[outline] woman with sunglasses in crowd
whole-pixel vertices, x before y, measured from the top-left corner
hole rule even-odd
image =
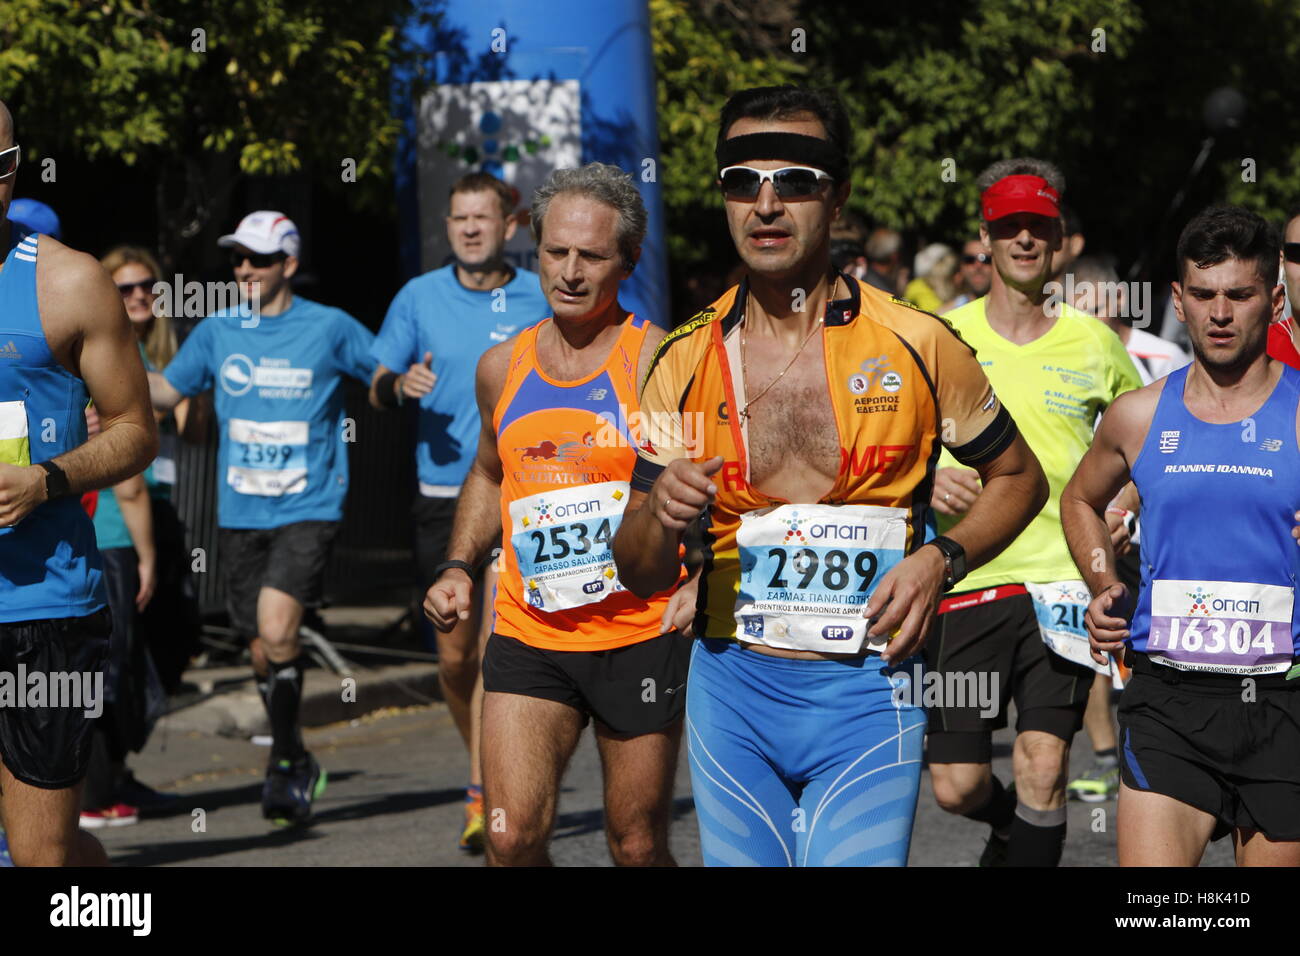
[[[140,808],[149,809],[165,804],[170,798],[138,782],[126,765],[127,753],[142,750],[155,721],[164,712],[167,694],[175,691],[197,637],[199,620],[184,542],[184,531],[171,500],[176,477],[178,433],[186,428],[191,403],[183,402],[171,413],[159,413],[160,453],[146,471],[100,494],[93,518],[115,625],[106,680],[107,707],[96,728],[95,747],[83,802],[82,827],[122,826],[137,821]],[[161,270],[152,253],[140,247],[116,246],[101,261],[121,293],[125,310],[137,337],[146,369],[163,368],[178,351],[177,335],[169,315],[155,307]],[[92,434],[99,423],[92,407],[86,414]]]

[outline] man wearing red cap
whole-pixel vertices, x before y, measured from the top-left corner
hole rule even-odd
[[[998,161],[981,175],[981,240],[994,261],[990,294],[949,313],[946,317],[976,352],[984,371],[1042,465],[1052,490],[1048,503],[1010,547],[963,582],[963,590],[943,600],[926,649],[927,664],[951,687],[962,681],[993,687],[996,707],[955,706],[952,699],[930,709],[928,755],[937,800],[944,809],[991,825],[993,832],[980,865],[1056,866],[1065,838],[1065,785],[1070,741],[1080,727],[1093,677],[1083,616],[1089,597],[1067,550],[1059,519],[1059,495],[1090,443],[1097,415],[1121,393],[1141,386],[1140,377],[1114,332],[1045,291],[1064,237],[1059,207],[1064,178],[1053,165],[1033,158]],[[966,512],[981,492],[946,453],[937,472],[932,504],[939,513],[940,534]],[[1017,713],[1014,791],[1003,787],[991,771],[992,731],[1007,725],[1006,711],[1014,699]]]

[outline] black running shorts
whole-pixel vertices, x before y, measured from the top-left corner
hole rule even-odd
[[[446,559],[458,498],[446,498],[417,495],[412,511],[415,523],[415,557],[419,578],[416,585],[425,592],[434,582],[434,569]]]
[[[1300,841],[1300,681],[1287,681],[1280,675],[1255,676],[1252,687],[1239,675],[1191,674],[1151,662],[1145,655],[1129,653],[1127,659],[1135,672],[1120,697],[1118,712],[1121,778],[1129,788],[1163,794],[1216,817],[1219,836],[1236,827],[1258,830],[1274,841]]]
[[[997,704],[991,716],[977,706],[937,706],[928,708],[927,758],[930,763],[988,763],[992,757],[992,731],[1007,727],[1009,704],[1013,699],[1017,713],[1016,732],[1042,731],[1070,742],[1081,726],[1095,671],[1052,654],[1043,643],[1031,598],[1024,593],[938,614],[925,648],[927,671],[945,676],[944,685],[955,684],[958,678],[977,681],[980,674]]]
[[[556,701],[580,711],[586,720],[591,716],[617,734],[635,736],[662,731],[680,719],[684,710],[691,641],[675,631],[627,646],[603,651],[556,651],[532,647],[512,637],[492,633],[486,648],[482,666],[485,691],[516,694]]]
[[[218,541],[219,559],[225,578],[227,607],[232,628],[248,638],[258,635],[256,612],[259,593],[263,587],[271,587],[288,594],[308,608],[320,607],[322,601],[324,574],[339,523],[326,521],[302,521],[270,529],[219,529]]]
[[[0,624],[0,758],[16,779],[35,787],[54,790],[72,787],[84,777],[90,760],[93,723],[104,703],[104,670],[108,657],[111,616],[105,608],[83,617],[31,621]],[[46,691],[43,699],[35,698],[34,691],[42,683]],[[27,686],[25,695],[17,694],[19,680]]]

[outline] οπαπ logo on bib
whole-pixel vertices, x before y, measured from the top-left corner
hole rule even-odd
[[[1189,616],[1198,612],[1209,616],[1208,601],[1214,595],[1199,587],[1194,592],[1187,592],[1187,596],[1192,599],[1192,603],[1188,613]]]
[[[238,396],[246,394],[254,385],[253,364],[247,356],[240,354],[231,354],[224,361],[219,372],[219,378],[223,389],[232,396]]]

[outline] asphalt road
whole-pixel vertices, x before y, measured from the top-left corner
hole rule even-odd
[[[144,752],[130,762],[140,780],[180,796],[168,815],[144,819],[136,825],[98,830],[114,865],[311,866],[361,865],[478,866],[482,858],[463,855],[455,848],[463,818],[462,801],[467,774],[463,747],[444,705],[377,712],[359,720],[306,731],[306,741],[330,776],[312,827],[288,832],[270,826],[260,816],[260,792],[268,750],[243,740],[168,731],[164,719]],[[564,782],[552,855],[558,866],[610,866],[603,837],[598,756],[590,732],[586,733]],[[988,828],[938,810],[925,773],[909,861],[914,866],[974,866],[982,849]],[[1071,803],[1064,866],[1113,866],[1115,861],[1114,801],[1100,804]],[[685,759],[679,764],[671,847],[680,865],[702,864]],[[1010,773],[1010,735],[1004,731],[995,741],[995,769],[1006,781]],[[1202,865],[1231,865],[1231,848],[1227,840],[1212,845]],[[1077,773],[1088,763],[1086,739],[1079,737],[1071,764]]]

